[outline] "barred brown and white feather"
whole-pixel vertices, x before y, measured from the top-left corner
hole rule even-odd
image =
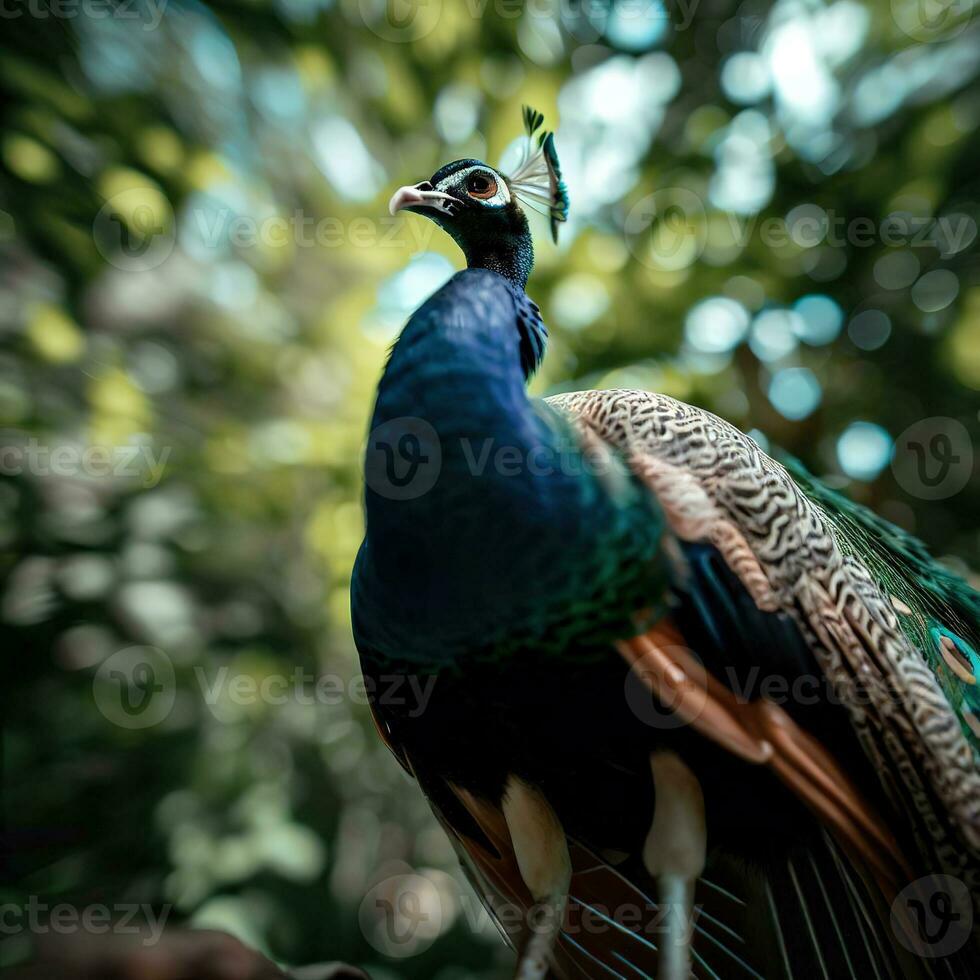
[[[830,515],[800,487],[786,468],[765,454],[753,440],[713,414],[659,394],[635,390],[583,391],[551,397],[549,403],[598,435],[624,455],[658,499],[672,532],[683,540],[712,542],[762,610],[784,610],[794,616],[841,703],[848,709],[853,726],[897,812],[906,813],[928,869],[956,875],[980,891],[980,774],[974,752],[926,657],[903,631],[889,594],[861,558],[848,550]]]

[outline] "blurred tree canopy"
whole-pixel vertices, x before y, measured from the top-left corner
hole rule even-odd
[[[963,0],[930,17],[916,0],[622,0],[431,0],[418,6],[374,0],[68,0],[5,2],[2,17],[0,168],[0,532],[3,548],[5,882],[0,903],[143,903],[178,920],[228,929],[286,963],[345,958],[383,977],[505,977],[507,954],[460,881],[452,851],[414,788],[372,732],[350,636],[347,585],[362,526],[359,465],[374,389],[389,345],[410,312],[461,264],[454,245],[423,218],[387,215],[388,194],[454,158],[514,159],[524,101],[554,125],[573,207],[557,248],[537,222],[538,258],[528,291],[541,305],[553,339],[536,391],[595,385],[649,387],[704,406],[801,457],[815,472],[919,535],[962,571],[978,564],[980,499],[973,455],[980,403],[980,292],[976,245],[980,206],[980,20]],[[429,884],[428,924],[409,944],[392,943],[366,894],[393,876],[419,873]],[[150,656],[163,707],[151,725],[120,704],[113,674]],[[945,483],[918,471],[908,432],[953,468]],[[0,934],[0,966],[30,954],[30,929]],[[261,696],[230,687],[228,677],[251,679]]]

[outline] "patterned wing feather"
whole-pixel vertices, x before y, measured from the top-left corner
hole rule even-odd
[[[927,867],[960,877],[976,895],[980,884],[980,786],[972,712],[978,663],[974,649],[980,604],[974,591],[932,561],[921,544],[853,504],[841,500],[793,466],[792,472],[765,454],[754,441],[714,415],[662,395],[642,391],[616,390],[563,394],[548,401],[621,452],[658,499],[671,530],[680,540],[709,542],[715,546],[761,609],[793,615],[836,695],[848,711],[856,733],[898,814],[906,814]]]

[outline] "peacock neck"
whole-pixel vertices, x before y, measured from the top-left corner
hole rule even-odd
[[[429,521],[444,521],[446,510],[443,497],[473,486],[474,457],[485,451],[494,454],[504,450],[525,455],[546,436],[526,392],[526,379],[543,357],[546,334],[537,309],[524,292],[499,274],[483,269],[469,269],[456,275],[414,315],[396,343],[380,384],[371,433],[380,435],[383,445],[368,460],[379,469],[378,487],[368,483],[368,515],[375,528],[397,525],[398,533],[423,533]],[[400,492],[385,498],[386,466],[402,466],[400,455],[437,460],[431,472],[440,479],[417,497]],[[484,461],[478,465],[482,486],[494,485],[504,477]],[[504,480],[511,487],[528,478],[526,473]],[[412,470],[408,459],[402,468]]]
[[[543,643],[553,624],[569,621],[569,606],[581,607],[580,596],[563,591],[567,583],[608,581],[629,594],[622,607],[631,610],[641,604],[636,581],[649,575],[646,562],[631,559],[638,547],[646,558],[658,529],[650,523],[648,495],[633,488],[624,470],[609,482],[617,496],[590,473],[572,429],[559,414],[528,397],[524,381],[543,355],[545,334],[537,309],[518,285],[495,272],[473,268],[459,273],[413,315],[397,343],[380,384],[365,460],[367,531],[352,585],[358,646],[420,664],[461,662],[479,646],[496,658],[509,642],[523,647]],[[571,626],[584,635],[608,612],[590,610]],[[624,573],[608,557],[622,552],[632,556]]]
[[[526,383],[541,363],[546,349],[547,333],[537,306],[514,280],[484,264],[457,274],[413,316],[394,346],[380,386],[375,425],[397,415],[415,415],[423,403],[438,414],[442,423],[466,422],[470,413],[483,414],[499,411],[508,416],[519,406],[527,408]],[[460,411],[459,399],[465,395],[465,412]]]
[[[533,243],[526,216],[520,208],[512,207],[500,216],[499,220],[492,223],[481,222],[476,225],[459,223],[444,226],[463,251],[470,269],[485,269],[498,274],[519,290],[524,291],[533,267],[534,258]]]
[[[476,243],[467,250],[466,256],[468,268],[486,269],[496,273],[504,278],[519,290],[525,290],[533,265],[533,247],[529,234],[486,243]]]

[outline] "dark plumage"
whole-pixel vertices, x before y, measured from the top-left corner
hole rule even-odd
[[[941,672],[934,629],[948,630],[953,648],[971,652],[978,607],[975,593],[934,566],[919,545],[903,538],[862,548],[859,534],[888,536],[890,527],[765,457],[754,444],[707,413],[641,392],[581,393],[542,403],[528,397],[524,383],[543,357],[546,332],[524,289],[533,254],[526,221],[506,177],[479,161],[462,159],[395,195],[391,205],[429,215],[460,244],[469,264],[411,317],[393,351],[378,390],[367,454],[366,533],[351,584],[354,630],[366,675],[425,674],[436,679],[425,711],[379,700],[372,706],[383,737],[427,793],[480,893],[499,917],[502,903],[556,910],[553,928],[513,927],[510,938],[522,952],[518,976],[687,976],[689,957],[697,977],[929,976],[938,961],[910,955],[889,919],[888,904],[914,876],[939,871],[976,881],[980,796],[966,717],[950,706],[970,703]],[[521,173],[535,175],[553,217],[568,210],[551,135]],[[774,709],[759,677],[812,693]],[[941,962],[955,975],[970,975],[974,953],[966,938]],[[599,928],[582,931],[574,921],[596,911]],[[632,905],[639,917],[624,926],[613,911]],[[700,908],[689,944],[684,916]],[[898,685],[890,702],[876,680]],[[868,702],[845,689],[851,676]]]
[[[499,658],[505,646],[541,645],[561,651],[566,641],[593,632],[609,640],[628,628],[631,614],[653,590],[659,521],[647,498],[618,464],[612,495],[598,478],[587,476],[576,436],[566,420],[545,405],[532,406],[523,384],[543,350],[544,334],[536,309],[521,292],[494,272],[472,269],[458,274],[412,317],[396,346],[380,386],[371,430],[391,439],[386,427],[408,417],[433,421],[441,461],[438,479],[426,494],[397,502],[384,496],[384,473],[367,481],[367,514],[370,532],[358,558],[353,584],[358,643],[410,664],[435,667],[474,657],[476,636],[488,657]],[[528,469],[526,461],[534,455],[552,472],[547,480]]]

